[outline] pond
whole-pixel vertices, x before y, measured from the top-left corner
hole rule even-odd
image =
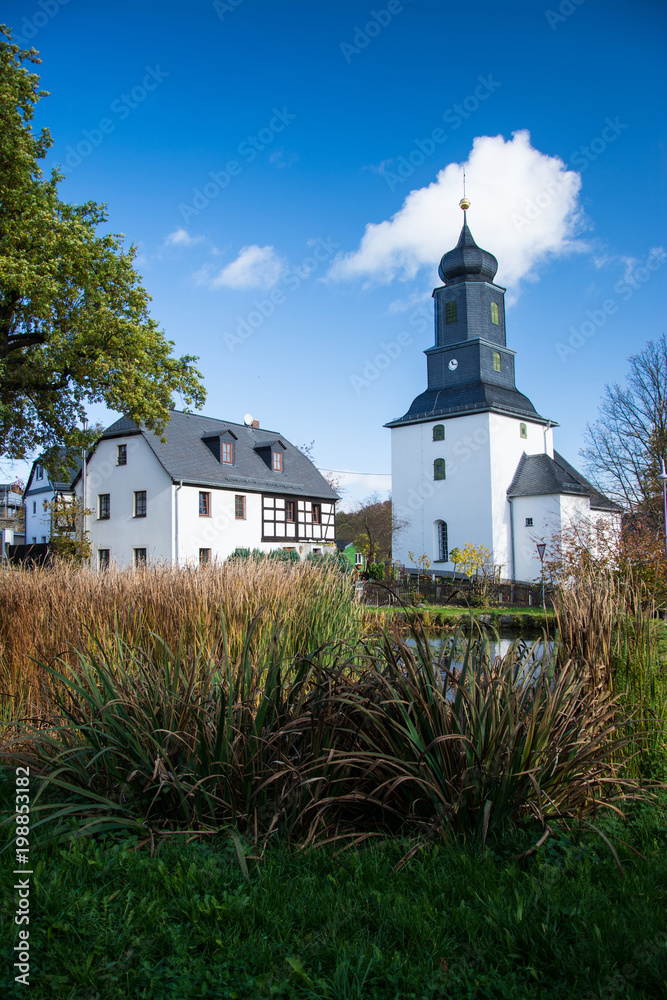
[[[548,640],[545,647],[544,636],[540,634],[518,636],[516,632],[503,632],[499,633],[488,631],[488,638],[489,650],[492,658],[504,657],[513,645],[519,643],[519,647],[526,658],[525,663],[536,662],[542,663],[545,655],[550,656],[554,648],[554,640]],[[429,644],[435,656],[439,657],[444,647],[447,651],[452,647],[453,637],[434,632],[430,633],[426,628],[426,633]],[[464,662],[466,650],[469,640],[468,636],[460,634],[456,636],[452,666],[459,668]],[[416,642],[413,636],[404,637],[405,645],[414,646]]]

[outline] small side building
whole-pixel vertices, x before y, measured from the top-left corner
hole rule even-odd
[[[25,507],[25,544],[32,545],[49,543],[51,536],[51,517],[48,504],[58,497],[74,497],[73,480],[81,468],[81,460],[72,467],[69,478],[60,480],[51,477],[44,465],[44,456],[40,456],[33,464],[23,496]],[[60,449],[60,455],[64,454],[65,449]]]

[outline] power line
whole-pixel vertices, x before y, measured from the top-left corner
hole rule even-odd
[[[337,473],[361,476],[371,476],[380,477],[384,476],[386,477],[391,476],[391,473],[375,473],[359,472],[352,470],[326,469],[326,468],[318,467],[319,471],[324,472]]]

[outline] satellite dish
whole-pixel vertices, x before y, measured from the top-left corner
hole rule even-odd
[[[244,417],[244,424],[247,426],[252,426],[253,422],[253,417],[250,413],[246,413]]]

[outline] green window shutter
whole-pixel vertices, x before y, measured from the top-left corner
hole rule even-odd
[[[493,352],[493,365],[494,371],[501,372],[501,356],[499,352]]]
[[[445,430],[444,425],[440,424],[433,427],[433,441],[441,441],[445,439]]]
[[[493,324],[498,325],[499,323],[499,310],[497,302],[491,302],[491,320]]]
[[[434,480],[443,480],[446,478],[445,459],[439,458],[434,461]]]

